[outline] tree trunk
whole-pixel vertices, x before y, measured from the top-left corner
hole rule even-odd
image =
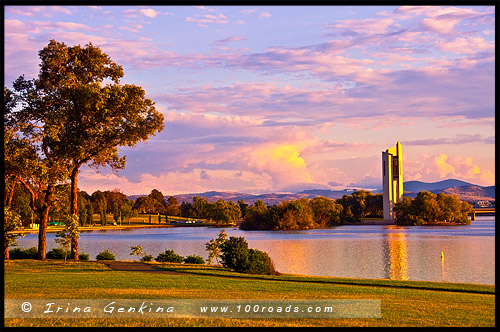
[[[79,166],[75,165],[71,173],[71,181],[70,204],[70,214],[77,215],[78,213],[78,206],[77,197],[78,191],[77,182],[77,178],[79,170]],[[78,243],[78,238],[76,238],[71,240],[71,257],[75,260],[79,260]]]
[[[38,239],[38,257],[41,261],[46,259],[46,237],[47,229],[48,213],[49,209],[45,207],[42,211],[39,228]]]
[[[49,216],[50,209],[53,203],[53,195],[55,188],[55,184],[50,182],[47,187],[42,208],[41,209],[41,216],[39,228],[38,258],[41,260],[46,260],[46,239],[47,227]]]
[[[13,182],[10,189],[9,190],[9,194],[5,196],[4,201],[4,206],[11,207],[12,202],[15,189],[17,182],[14,176],[12,179]]]
[[[8,260],[10,259],[9,254],[9,247],[6,245],[4,245],[4,260]]]

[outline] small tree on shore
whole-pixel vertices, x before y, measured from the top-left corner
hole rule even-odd
[[[222,251],[221,252],[222,247],[226,241],[228,236],[224,229],[221,231],[216,239],[212,239],[207,243],[206,244],[206,249],[209,253],[208,261],[208,265],[213,263],[213,259],[215,259],[217,263],[218,266],[219,264],[219,258],[221,257]]]
[[[63,219],[65,225],[64,229],[56,233],[55,242],[59,244],[65,251],[64,262],[66,265],[67,258],[67,254],[70,248],[70,246],[75,240],[79,238],[79,231],[78,227],[79,223],[79,217],[75,213],[71,215],[66,215]]]
[[[22,227],[21,218],[19,214],[18,214],[9,207],[4,206],[4,259],[9,261],[9,247],[17,246],[16,240],[19,236],[24,237],[24,234],[14,233]]]
[[[131,246],[131,251],[130,255],[136,255],[137,257],[141,257],[141,259],[142,261],[142,257],[143,257],[148,254],[144,251],[143,250],[142,246],[138,245],[140,246]]]

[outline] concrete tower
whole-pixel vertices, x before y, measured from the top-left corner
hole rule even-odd
[[[397,142],[396,146],[388,149],[382,152],[382,161],[383,183],[383,200],[384,220],[394,220],[393,207],[400,200],[403,194],[403,182],[402,159],[402,149],[401,144]]]

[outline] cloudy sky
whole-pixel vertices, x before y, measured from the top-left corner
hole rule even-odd
[[[98,171],[85,167],[79,175],[79,187],[86,191],[119,189],[126,194],[146,194],[155,188],[167,195],[215,190],[257,193],[292,191],[315,188],[333,189],[356,188],[381,188],[381,152],[401,141],[403,148],[404,180],[436,181],[454,178],[486,186],[495,184],[494,145],[495,8],[486,6],[457,7],[309,6],[173,6],[144,7],[138,6],[5,6],[5,85],[9,87],[16,76],[37,77],[39,60],[37,53],[52,39],[70,45],[96,44],[125,70],[121,83],[141,85],[165,117],[165,130],[134,148],[120,148],[121,153],[127,156],[127,167],[116,174],[105,168]]]

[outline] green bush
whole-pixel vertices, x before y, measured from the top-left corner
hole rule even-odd
[[[83,252],[79,254],[79,260],[84,261],[89,261],[89,254],[83,253]]]
[[[189,255],[184,259],[184,263],[189,264],[205,264],[204,258],[198,255]]]
[[[114,254],[113,254],[106,249],[105,251],[101,252],[96,256],[96,260],[115,260],[115,258]]]
[[[38,255],[38,248],[36,247],[32,247],[27,249],[15,248],[9,251],[9,255],[10,259],[37,259]]]
[[[271,275],[278,274],[270,258],[267,253],[254,249],[249,249],[246,240],[242,237],[230,237],[224,244],[221,249],[222,253],[222,265],[240,272],[254,274],[267,274]]]
[[[244,267],[243,272],[251,274],[262,274],[273,275],[277,274],[271,259],[266,252],[260,251],[256,249],[249,249],[248,258]]]
[[[221,247],[222,254],[221,257],[221,262],[224,267],[227,267],[238,271],[242,271],[245,265],[248,258],[248,244],[243,237],[235,237],[231,236]]]
[[[64,259],[65,257],[65,250],[61,248],[53,248],[53,249],[48,252],[47,251],[46,258],[49,259]],[[71,256],[70,255],[68,252],[67,257]]]
[[[149,254],[145,255],[139,260],[143,261],[148,262],[153,260],[153,256]]]
[[[31,247],[25,250],[26,256],[26,258],[31,259],[37,259],[38,257],[38,248],[36,247]]]
[[[9,250],[9,258],[12,259],[18,259],[25,258],[24,255],[24,250],[20,248],[14,248]]]
[[[161,262],[180,263],[182,263],[184,259],[183,256],[181,256],[175,253],[173,250],[169,249],[170,250],[165,250],[165,252],[159,254],[155,259],[156,261]]]

